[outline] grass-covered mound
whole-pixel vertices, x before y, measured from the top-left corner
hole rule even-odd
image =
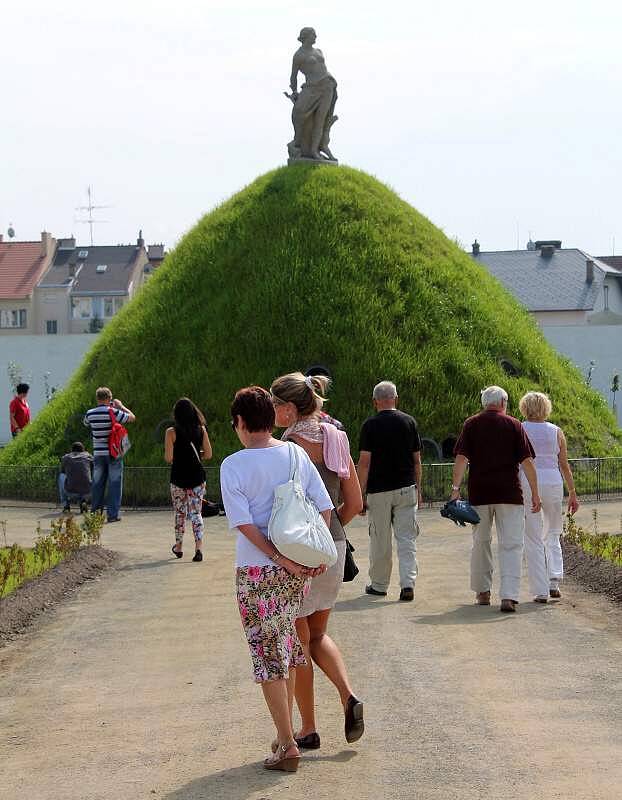
[[[346,423],[355,448],[359,426],[371,410],[371,389],[379,379],[396,381],[403,409],[415,414],[423,433],[439,441],[458,432],[465,417],[478,409],[479,389],[494,382],[508,388],[513,411],[521,394],[533,388],[550,392],[555,408],[553,420],[565,428],[573,455],[597,455],[621,453],[621,433],[601,397],[586,387],[580,374],[549,347],[525,310],[482,268],[420,214],[380,182],[357,170],[296,165],[266,174],[205,217],[182,240],[141,293],[105,329],[67,386],[0,456],[0,463],[54,463],[73,439],[86,433],[79,421],[99,385],[108,385],[138,416],[131,430],[133,445],[126,462],[137,465],[162,464],[162,427],[176,398],[188,394],[206,413],[217,462],[240,445],[229,424],[228,409],[235,390],[252,382],[267,386],[275,376],[319,362],[331,368],[335,381],[329,409]],[[521,374],[510,378],[500,364],[507,358]]]

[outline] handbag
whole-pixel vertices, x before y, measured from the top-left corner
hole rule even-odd
[[[358,575],[359,569],[355,562],[354,558],[352,554],[355,549],[348,539],[346,539],[346,544],[344,568],[343,582],[350,582]]]
[[[294,562],[310,567],[317,567],[324,564],[330,567],[337,562],[337,551],[331,534],[316,505],[305,494],[300,482],[298,446],[288,441],[290,461],[290,478],[287,483],[279,485],[275,488],[273,505],[268,527],[268,537],[278,551]]]

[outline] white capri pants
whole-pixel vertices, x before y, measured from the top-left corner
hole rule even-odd
[[[531,513],[531,490],[525,478],[521,475],[521,482],[524,500],[525,518],[525,553],[530,591],[534,597],[548,597],[550,588],[556,588],[563,576],[563,559],[560,538],[563,526],[563,483],[538,485],[543,510],[536,514]]]

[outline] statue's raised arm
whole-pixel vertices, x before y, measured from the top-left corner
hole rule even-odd
[[[301,45],[294,55],[290,80],[291,94],[284,93],[293,102],[292,119],[294,130],[294,138],[288,145],[289,163],[302,159],[308,159],[325,163],[337,163],[329,148],[330,128],[337,119],[334,112],[337,96],[337,84],[332,75],[328,72],[322,52],[313,46],[316,40],[314,28],[302,28],[299,38]],[[298,92],[298,73],[304,74],[305,81]]]

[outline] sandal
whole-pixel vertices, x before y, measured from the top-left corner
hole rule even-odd
[[[179,551],[175,549],[175,545],[173,545],[173,546],[171,549],[172,553],[179,559],[183,557],[183,551]]]
[[[298,768],[300,759],[300,755],[298,751],[296,755],[287,756],[286,753],[293,748],[297,748],[296,741],[292,741],[282,745],[277,745],[277,748],[273,755],[265,759],[263,763],[264,768],[268,770],[278,770],[288,772],[296,772]]]

